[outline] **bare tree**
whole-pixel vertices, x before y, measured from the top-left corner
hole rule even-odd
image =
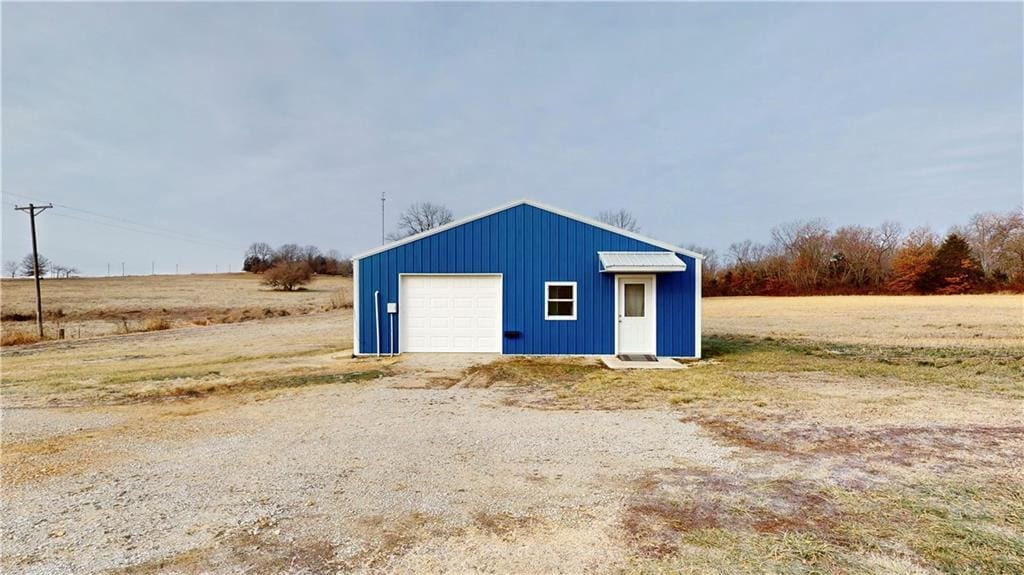
[[[897,222],[887,220],[879,226],[874,236],[875,242],[874,248],[875,254],[875,260],[871,275],[872,282],[876,287],[880,287],[891,273],[893,259],[902,241],[903,235],[903,226]]]
[[[954,227],[953,231],[966,239],[978,260],[985,275],[990,277],[995,276],[1011,277],[1013,273],[1006,269],[1005,264],[1009,261],[1005,255],[1009,247],[1021,232],[1021,228],[1024,224],[1024,212],[1018,209],[1003,213],[992,212],[975,214],[969,221],[967,225]]]
[[[624,208],[616,210],[606,210],[599,213],[597,217],[598,221],[631,232],[640,232],[640,227],[637,220],[633,214]]]
[[[854,225],[838,228],[831,239],[832,249],[832,255],[829,262],[833,280],[840,285],[851,285],[855,287],[864,287],[869,283],[870,275],[876,258],[875,247],[877,241],[875,229]]]
[[[995,267],[997,272],[1019,285],[1024,285],[1024,207],[1020,207],[1002,214],[1002,226],[1004,230],[1004,236],[1001,244],[995,253]]]
[[[713,249],[704,247],[694,244],[682,245],[687,249],[705,256],[702,266],[702,279],[705,283],[715,278],[720,268],[720,261],[717,252]]]
[[[343,255],[336,249],[331,249],[326,252],[324,269],[323,273],[333,275],[352,276],[352,265],[350,259]]]
[[[393,241],[414,235],[452,222],[454,218],[452,212],[445,205],[428,202],[414,203],[404,212],[400,215],[397,230],[387,236],[388,241]]]
[[[292,262],[303,261],[305,258],[305,251],[299,244],[284,244],[277,248],[274,253],[273,260],[274,263],[285,262]]]
[[[739,267],[750,266],[766,260],[778,255],[776,250],[771,246],[759,243],[752,242],[751,240],[745,240],[738,243],[734,243],[729,246],[729,256],[733,263]]]
[[[13,278],[18,274],[19,268],[19,263],[13,260],[6,260],[3,265],[3,271],[4,275],[8,277]]]
[[[244,256],[243,267],[243,271],[259,273],[270,267],[274,257],[274,251],[271,245],[265,242],[255,242],[249,246]]]
[[[983,271],[987,276],[992,273],[998,251],[1005,240],[1008,230],[1003,224],[1002,214],[989,212],[974,214],[965,226],[955,226],[951,231],[966,239],[979,262]]]
[[[804,290],[818,286],[834,254],[830,250],[830,234],[826,221],[819,219],[793,221],[773,228],[771,233],[776,246],[786,258],[789,278],[792,285]]]
[[[19,268],[21,276],[32,277],[36,274],[35,273],[34,263],[32,254],[27,254],[21,261]],[[39,276],[44,277],[48,272],[52,264],[48,258],[41,254],[38,255]]]

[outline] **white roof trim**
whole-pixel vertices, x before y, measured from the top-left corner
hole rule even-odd
[[[527,205],[559,215],[668,250],[701,260],[706,256],[693,251],[632,232],[583,216],[528,199],[520,199],[455,221],[378,247],[353,256],[351,260],[356,260],[371,256],[391,249],[462,225],[520,205]]]
[[[600,273],[608,273],[612,274],[623,273],[665,273],[685,271],[685,265],[683,269],[677,267],[638,266],[637,266],[620,266],[612,268],[602,269]]]
[[[634,251],[628,252],[599,252],[598,253],[602,273],[635,272],[681,272],[687,269],[686,263],[673,252],[662,252],[650,251],[638,252]]]

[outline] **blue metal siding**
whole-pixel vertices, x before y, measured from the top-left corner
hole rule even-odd
[[[520,339],[503,339],[504,354],[610,354],[614,352],[614,274],[600,274],[597,251],[664,251],[662,248],[523,203],[496,213],[359,260],[359,348],[362,353],[376,352],[373,291],[380,289],[381,353],[389,352],[388,318],[385,312],[387,302],[398,302],[399,273],[457,274],[462,273],[503,273],[503,331],[521,331]],[[694,304],[695,258],[679,253],[688,266],[685,272],[657,274],[657,354],[667,356],[694,356],[695,309]],[[544,320],[544,283],[548,281],[577,281],[577,321]],[[398,351],[398,318],[395,318],[395,344]]]

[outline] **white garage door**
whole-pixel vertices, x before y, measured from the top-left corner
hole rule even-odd
[[[413,352],[502,352],[502,335],[501,320],[502,282],[500,276],[446,275],[410,275],[401,277],[400,284],[399,319],[400,351]]]

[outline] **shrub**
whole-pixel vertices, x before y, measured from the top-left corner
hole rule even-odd
[[[263,279],[263,283],[277,290],[292,291],[298,287],[306,284],[311,281],[313,274],[311,267],[306,261],[296,261],[294,262],[279,262],[264,272]]]
[[[0,343],[2,346],[25,345],[39,342],[42,339],[35,333],[16,330],[4,330]]]
[[[172,327],[170,322],[164,318],[148,318],[143,325],[143,331],[158,331],[170,329]]]

